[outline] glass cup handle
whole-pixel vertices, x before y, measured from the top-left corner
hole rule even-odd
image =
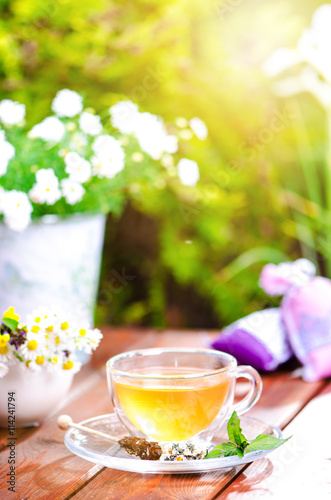
[[[245,413],[249,410],[256,404],[260,397],[262,390],[263,383],[261,378],[259,374],[255,369],[250,366],[241,365],[237,367],[236,372],[236,378],[243,378],[247,379],[250,383],[250,389],[247,395],[243,399],[233,406],[229,412],[229,418],[234,410],[239,416]]]

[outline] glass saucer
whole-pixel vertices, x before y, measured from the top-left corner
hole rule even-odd
[[[140,473],[163,473],[168,474],[191,473],[199,473],[228,468],[248,463],[265,456],[273,450],[256,451],[248,453],[242,458],[236,456],[213,459],[169,462],[171,461],[157,461],[143,460],[129,455],[118,446],[117,442],[110,446],[108,441],[77,429],[72,428],[66,432],[64,442],[68,449],[75,454],[87,460],[100,465],[115,469]],[[121,438],[130,434],[115,414],[107,414],[80,422],[80,424]],[[278,438],[282,438],[282,433],[280,429],[255,418],[243,416],[240,421],[243,433],[248,440],[252,440],[259,434],[268,434]],[[216,435],[212,441],[211,447],[228,440],[226,426],[225,424]]]

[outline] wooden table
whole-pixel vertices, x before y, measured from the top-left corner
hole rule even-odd
[[[8,470],[7,430],[2,430],[0,434],[1,459],[0,463],[1,481],[0,499],[35,500],[60,500],[64,499],[85,500],[133,500],[180,500],[253,499],[257,498],[283,500],[310,499],[323,500],[331,497],[331,381],[306,383],[286,371],[263,376],[264,386],[262,397],[250,414],[277,425],[283,429],[286,436],[294,435],[290,441],[266,457],[249,464],[233,468],[225,472],[219,471],[202,474],[162,475],[137,474],[109,469],[92,464],[69,452],[63,442],[64,433],[56,425],[57,416],[61,413],[67,413],[76,421],[111,412],[112,408],[109,398],[105,374],[105,362],[111,356],[127,350],[152,347],[204,346],[212,334],[198,331],[185,332],[171,331],[159,332],[143,330],[103,328],[104,338],[89,366],[85,366],[76,376],[72,389],[61,407],[38,428],[17,429],[16,460],[17,471],[16,484],[16,493],[8,492],[6,483]]]

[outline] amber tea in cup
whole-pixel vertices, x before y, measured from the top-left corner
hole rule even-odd
[[[231,410],[237,409],[238,414],[242,414],[254,405],[261,393],[261,380],[257,372],[252,367],[237,367],[236,359],[227,354],[207,349],[147,349],[120,354],[110,359],[107,364],[108,382],[116,414],[132,434],[148,437],[160,441],[176,441],[187,440],[197,436],[209,441]],[[251,381],[251,391],[242,402],[232,407],[236,377],[245,377]]]

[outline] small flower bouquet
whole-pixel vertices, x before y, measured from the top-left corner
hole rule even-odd
[[[5,99],[0,102],[0,217],[9,228],[18,231],[24,230],[32,219],[48,214],[63,215],[86,212],[91,213],[119,213],[127,196],[139,189],[139,185],[166,185],[168,177],[178,177],[183,185],[194,186],[199,178],[199,168],[195,161],[180,157],[176,168],[172,154],[177,153],[179,137],[188,140],[195,134],[202,141],[207,135],[206,125],[198,118],[192,118],[189,123],[182,117],[169,133],[162,119],[152,114],[139,112],[137,105],[129,101],[118,102],[101,116],[96,115],[93,109],[84,109],[82,96],[73,91],[65,89],[58,92],[51,106],[53,114],[30,128],[25,123],[25,105]]]
[[[62,370],[70,371],[74,374],[80,370],[81,364],[76,359],[75,352],[79,349],[89,355],[99,344],[103,334],[97,329],[90,329],[85,326],[75,322],[64,313],[48,308],[40,308],[28,316],[26,325],[21,324],[12,306],[4,314],[0,326],[0,378],[5,376],[11,367],[29,371],[40,371],[44,369],[51,373],[55,373]]]

